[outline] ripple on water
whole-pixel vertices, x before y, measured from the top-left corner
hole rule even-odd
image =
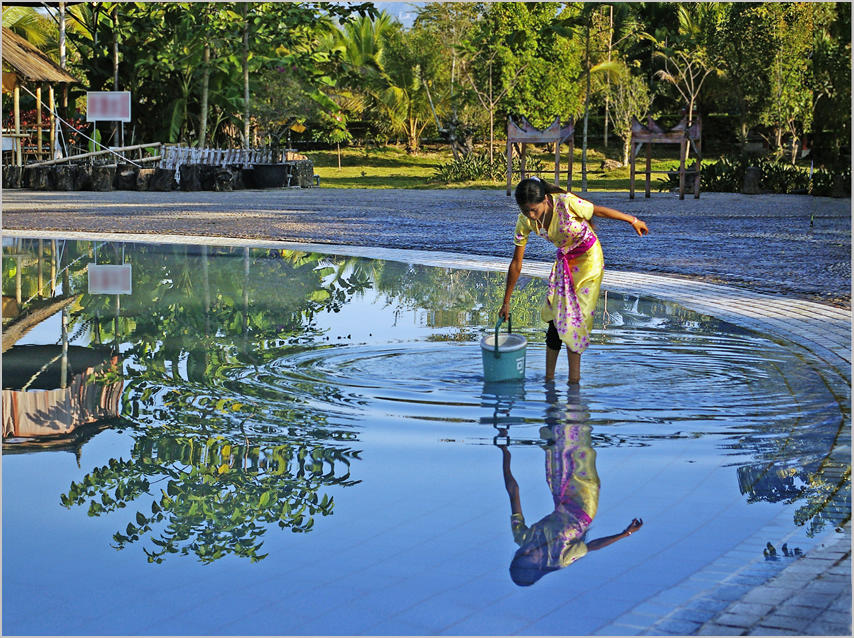
[[[270,394],[326,415],[332,420],[369,429],[374,422],[417,421],[425,427],[430,424],[458,424],[459,435],[477,439],[495,435],[482,425],[513,425],[514,435],[533,440],[548,417],[551,403],[579,401],[595,427],[611,426],[646,435],[714,433],[732,436],[761,430],[766,433],[838,426],[841,418],[840,406],[818,371],[784,347],[760,336],[739,334],[687,334],[682,331],[612,328],[596,336],[596,341],[583,358],[583,387],[574,399],[559,382],[555,394],[544,381],[544,345],[529,342],[525,383],[483,384],[480,344],[473,342],[421,342],[310,348],[278,359],[233,381],[262,387]],[[558,366],[558,379],[565,379],[566,365],[563,355]]]

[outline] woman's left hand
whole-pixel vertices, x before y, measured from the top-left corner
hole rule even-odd
[[[649,232],[649,231],[646,225],[641,219],[633,218],[630,222],[632,227],[639,236],[643,236]]]
[[[636,531],[642,527],[643,523],[642,519],[634,518],[624,531],[624,534],[629,535]]]

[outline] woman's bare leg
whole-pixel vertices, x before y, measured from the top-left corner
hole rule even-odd
[[[553,380],[555,372],[557,360],[561,350],[554,350],[546,346],[546,381]]]
[[[581,354],[571,351],[567,346],[567,351],[569,363],[569,384],[578,384],[580,381],[580,368]]]

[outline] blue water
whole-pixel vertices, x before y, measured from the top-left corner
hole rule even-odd
[[[581,389],[566,387],[566,357],[559,359],[557,384],[545,384],[543,332],[537,309],[546,288],[540,280],[523,281],[513,306],[514,328],[529,338],[526,380],[519,384],[483,384],[479,340],[488,330],[503,292],[503,275],[261,249],[57,242],[62,264],[73,263],[56,294],[82,293],[68,313],[70,345],[119,351],[121,399],[117,418],[85,430],[85,437],[35,448],[32,441],[6,439],[3,460],[3,634],[589,634],[640,608],[651,625],[665,612],[725,583],[724,564],[749,576],[796,561],[782,553],[782,544],[805,551],[850,517],[850,388],[844,379],[790,345],[663,301],[608,293],[597,309],[593,344],[583,358]],[[525,523],[530,526],[555,510],[550,488],[546,457],[555,450],[554,435],[572,431],[590,434],[575,452],[593,453],[601,488],[585,542],[619,533],[636,517],[644,520],[641,529],[521,588],[508,570],[516,550],[503,463],[508,457]],[[85,264],[94,261],[133,264],[132,295],[87,295]],[[59,313],[35,327],[14,346],[62,344]],[[3,296],[15,296],[14,260],[4,260]],[[35,294],[35,261],[22,272],[23,300]],[[4,355],[3,386],[11,389],[23,373]],[[778,550],[777,561],[765,560],[766,542]],[[3,249],[35,252],[36,241]]]

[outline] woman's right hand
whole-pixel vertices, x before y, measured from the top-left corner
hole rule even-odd
[[[502,305],[499,310],[498,314],[502,319],[506,321],[508,317],[509,313],[509,302],[503,304]]]

